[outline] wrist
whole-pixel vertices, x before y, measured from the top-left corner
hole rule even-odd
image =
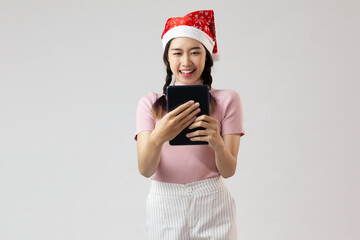
[[[225,149],[225,145],[223,140],[221,140],[223,139],[219,140],[219,142],[213,147],[215,152],[223,152]]]
[[[161,137],[159,137],[157,132],[156,129],[152,131],[149,137],[149,141],[154,145],[157,147],[160,147],[166,142],[162,140]]]

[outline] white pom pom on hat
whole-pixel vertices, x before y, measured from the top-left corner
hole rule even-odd
[[[199,11],[191,12],[183,17],[179,17],[169,18],[165,24],[165,28],[161,36],[163,48],[164,49],[169,41],[174,38],[179,37],[189,37],[197,40],[202,43],[205,47],[212,55],[214,61],[220,60],[220,57],[218,53],[216,37],[214,17],[214,10],[201,10]]]

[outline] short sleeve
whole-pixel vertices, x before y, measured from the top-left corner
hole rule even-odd
[[[152,93],[154,92],[148,94],[148,95],[141,98],[138,103],[136,115],[136,131],[134,139],[137,140],[137,136],[140,132],[148,130],[151,131],[155,128],[155,120],[152,111],[152,106],[155,101],[156,101],[157,97],[156,93]]]
[[[226,95],[226,99],[224,102],[224,114],[223,119],[221,125],[221,135],[223,136],[229,134],[240,134],[240,136],[246,135],[245,134],[245,133],[243,125],[243,110],[241,100],[239,95],[236,91],[230,90],[228,90]]]

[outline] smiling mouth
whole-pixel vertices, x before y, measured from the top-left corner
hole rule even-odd
[[[192,69],[194,70],[180,70],[179,72],[182,74],[191,74],[197,69]]]

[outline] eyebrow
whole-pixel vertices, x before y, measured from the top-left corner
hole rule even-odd
[[[172,48],[171,51],[181,51],[184,49],[178,48]],[[201,47],[197,46],[198,47],[194,47],[190,48],[190,50],[201,49]]]

